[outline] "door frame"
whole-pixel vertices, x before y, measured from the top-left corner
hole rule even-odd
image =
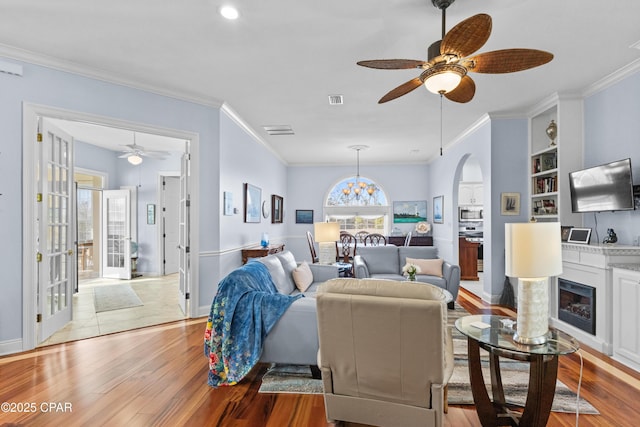
[[[36,147],[38,128],[38,117],[44,117],[85,122],[111,127],[121,128],[187,140],[190,140],[190,150],[191,158],[189,188],[191,199],[191,226],[190,230],[191,253],[197,255],[191,258],[190,291],[190,313],[185,313],[187,317],[198,317],[197,308],[199,304],[199,227],[199,134],[194,132],[167,128],[109,117],[63,109],[39,104],[24,102],[22,118],[23,179],[23,201],[22,264],[23,309],[22,324],[22,351],[27,351],[37,347],[37,325],[36,316],[38,312],[37,303],[37,264],[34,259],[37,249],[33,224],[37,215],[33,198],[37,191],[35,164],[37,154]]]

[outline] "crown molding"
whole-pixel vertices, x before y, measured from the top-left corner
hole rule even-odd
[[[636,59],[636,60],[617,70],[594,83],[588,86],[581,94],[584,97],[588,97],[609,87],[640,71],[640,59]]]
[[[78,64],[73,62],[36,53],[2,44],[0,44],[0,57],[21,61],[25,63],[44,67],[106,82],[171,98],[178,100],[215,108],[219,108],[224,104],[220,100],[213,98],[203,97],[199,95],[157,86],[126,78],[107,71]]]
[[[264,138],[260,135],[246,122],[226,103],[223,103],[220,110],[251,137],[257,142],[263,146],[275,157],[286,166],[290,166],[271,146]]]

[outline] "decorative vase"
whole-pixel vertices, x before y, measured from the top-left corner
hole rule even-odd
[[[408,276],[408,281],[416,281],[416,277],[415,274],[411,275],[410,273]]]
[[[261,241],[261,245],[263,248],[267,248],[269,245],[269,240],[268,233],[262,233]]]
[[[557,136],[557,125],[554,120],[551,120],[551,121],[547,128],[546,129],[546,133],[549,138],[551,141],[550,146],[556,146],[555,139]]]

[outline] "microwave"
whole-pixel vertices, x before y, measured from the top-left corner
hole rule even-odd
[[[459,207],[459,222],[466,222],[483,221],[483,209],[480,207]]]

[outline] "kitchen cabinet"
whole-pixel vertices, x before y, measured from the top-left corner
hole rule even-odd
[[[464,237],[459,237],[459,260],[461,280],[477,281],[479,280],[478,271],[478,249],[480,244],[477,242],[470,242]]]
[[[458,197],[458,206],[483,205],[483,183],[473,182],[460,182],[459,186]]]

